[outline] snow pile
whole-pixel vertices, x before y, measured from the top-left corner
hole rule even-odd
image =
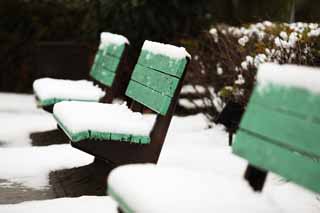
[[[55,104],[53,112],[56,119],[69,131],[73,134],[79,133],[85,131],[93,131],[111,133],[128,134],[140,136],[148,136],[150,132],[152,127],[152,123],[147,119],[143,117],[141,113],[136,112],[132,112],[125,104],[120,105],[118,104],[109,104],[99,103],[85,102],[72,101],[68,102],[62,102]]]
[[[320,69],[310,67],[295,65],[279,65],[272,63],[265,63],[259,67],[259,70],[257,76],[258,86],[262,89],[271,83],[280,85],[288,87],[294,87],[304,89],[316,93],[320,93]]]
[[[108,181],[108,186],[134,212],[145,213],[154,212],[152,213],[175,212],[240,212],[263,212],[267,213],[274,212],[282,212],[280,208],[276,206],[264,195],[255,193],[251,190],[244,180],[240,179],[234,179],[209,172],[203,172],[201,173],[188,170],[173,168],[163,168],[152,165],[130,165],[117,168],[111,172]]]
[[[92,156],[73,148],[68,144],[64,145],[55,145],[43,147],[32,147],[10,148],[0,148],[0,179],[5,179],[22,184],[25,186],[40,189],[48,185],[48,175],[50,171],[69,168],[77,167],[89,164],[94,160]]]
[[[10,113],[5,112],[0,114],[0,120],[2,123],[0,130],[0,140],[3,144],[4,147],[13,147],[30,146],[30,136],[29,138],[31,132],[44,131],[49,130],[56,129],[57,125],[54,119],[51,114],[47,113],[23,113],[19,112],[19,114],[14,113],[10,112]],[[22,102],[23,104],[20,103],[20,107],[24,105],[24,104],[28,105],[28,102]],[[31,104],[32,102],[34,106],[34,100],[30,98]],[[1,101],[0,108],[1,108],[2,103]],[[38,109],[38,111],[42,111]]]
[[[5,213],[21,213],[25,212],[40,213],[72,212],[83,213],[103,213],[101,212],[110,213],[117,213],[117,206],[115,202],[109,197],[103,196],[98,197],[90,196],[83,196],[78,198],[62,198],[53,200],[24,202],[17,205],[0,205],[0,212]]]
[[[111,33],[107,32],[102,32],[100,35],[100,47],[102,47],[104,48],[110,44],[112,44],[118,46],[122,45],[123,44],[129,44],[129,42],[127,38],[121,35]]]
[[[154,54],[159,54],[164,55],[177,60],[181,59],[186,58],[186,57],[191,58],[191,55],[182,47],[178,47],[168,44],[159,43],[146,40],[143,45],[142,50],[145,50],[153,53]]]
[[[0,93],[0,112],[20,113],[46,113],[38,108],[37,108],[34,102],[35,99],[33,95],[23,94],[5,93]],[[23,103],[23,107],[21,107],[22,102]]]
[[[47,78],[42,78],[34,81],[33,86],[34,91],[38,98],[42,101],[48,99],[54,99],[75,100],[94,101],[98,101],[106,94],[99,87],[94,85],[92,81],[82,80],[77,81],[57,79]]]

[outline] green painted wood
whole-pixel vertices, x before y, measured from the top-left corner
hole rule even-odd
[[[309,120],[304,118],[302,119],[298,117],[279,111],[271,110],[260,105],[255,105],[254,103],[250,103],[242,120],[240,126],[242,128],[279,142],[298,151],[308,153],[320,157],[320,144],[319,140],[320,136],[320,123],[314,123]]]
[[[125,213],[134,213],[135,211],[131,210],[133,209],[129,207],[129,205],[125,202],[123,198],[113,191],[112,186],[108,185],[107,190],[107,195],[108,195],[114,198],[117,202],[120,207],[121,210]]]
[[[261,86],[257,85],[252,94],[250,99],[250,103],[254,103],[262,105],[269,108],[277,108],[280,110],[291,112],[296,114],[299,116],[305,116],[309,118],[307,119],[312,119],[320,121],[320,95],[318,95],[302,89],[290,87],[291,88],[277,85],[270,84],[265,88],[261,89]]]
[[[100,100],[91,100],[75,99],[70,98],[68,99],[52,98],[48,99],[44,99],[42,100],[38,99],[37,101],[37,105],[40,106],[46,106],[53,105],[60,102],[65,101],[80,101],[93,102],[97,102]]]
[[[112,140],[122,142],[136,143],[143,144],[149,144],[151,140],[149,136],[134,135],[128,134],[116,133],[112,133],[93,131],[85,131],[74,133],[71,132],[57,117],[53,114],[54,117],[58,123],[58,124],[72,142],[77,142],[88,139],[99,140]]]
[[[104,50],[104,55],[108,54],[109,55],[114,56],[118,58],[121,58],[125,48],[125,44],[117,45],[113,44],[109,44],[103,48]]]
[[[115,74],[114,72],[110,72],[109,70],[101,68],[99,72],[95,72],[91,73],[93,74],[95,79],[99,82],[110,87],[111,87],[115,78]]]
[[[59,118],[54,115],[56,114],[53,114],[54,117],[60,127],[67,136],[71,141],[76,142],[86,139],[90,136],[89,131],[85,131],[77,133],[73,133],[58,119]]]
[[[109,54],[110,50],[108,50],[114,46],[112,45],[107,45],[104,50],[100,48],[97,52],[92,67],[91,66],[90,76],[101,83],[107,86],[111,86],[113,82],[115,75],[115,73],[120,63],[120,59],[121,55],[122,54],[124,49],[124,44],[118,51],[117,47],[114,52],[111,53],[116,55],[111,55]],[[119,55],[120,54],[119,58],[117,55]]]
[[[131,98],[138,102],[159,113],[163,115],[165,115],[166,114],[171,102],[171,97],[165,96],[164,96],[158,92],[151,89],[133,80],[131,80],[126,91],[126,95]]]
[[[320,191],[320,167],[319,160],[315,160],[296,152],[291,151],[275,144],[269,141],[266,141],[262,139],[240,130],[237,134],[233,146],[232,145],[233,152],[243,158],[247,159],[251,164],[263,169],[271,171],[280,175],[309,189],[319,193]]]
[[[142,50],[137,63],[143,66],[158,70],[159,71],[175,76],[179,78],[181,77],[185,69],[185,67],[187,63],[187,59],[185,58],[177,60],[164,55],[157,54],[157,55],[154,54],[145,50]]]
[[[104,61],[102,61],[100,66],[105,70],[107,70],[111,72],[116,72],[119,64],[120,63],[120,59],[112,56],[106,55],[101,59]]]
[[[177,78],[163,73],[150,68],[144,67],[138,64],[134,67],[134,71],[131,77],[131,78],[140,83],[164,95],[168,96],[173,97],[176,89],[179,82],[179,79]]]

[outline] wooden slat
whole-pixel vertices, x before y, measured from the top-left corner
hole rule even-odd
[[[259,85],[255,88],[252,95],[250,99],[250,103],[255,103],[263,105],[267,107],[278,108],[282,110],[291,112],[306,116],[310,119],[320,120],[320,107],[319,109],[320,102],[320,95],[315,94],[305,90],[297,88],[280,86],[278,85],[273,85],[271,84],[266,88],[261,89]]]
[[[137,63],[143,66],[158,70],[167,74],[175,76],[179,78],[181,77],[184,71],[187,61],[187,59],[185,58],[177,60],[163,55],[156,55],[152,53],[145,50],[142,50]]]
[[[139,83],[133,80],[132,79],[129,83],[126,93],[127,96],[130,97],[136,101],[163,115],[165,115],[168,109],[171,102],[171,98],[167,96],[163,96],[163,95]]]
[[[105,54],[107,54],[118,58],[122,58],[121,57],[125,48],[125,44],[118,45],[112,44],[108,44],[104,50],[105,50]]]
[[[281,112],[268,109],[261,106],[250,103],[242,120],[240,126],[242,128],[266,137],[272,140],[278,141],[283,144],[301,151],[302,152],[310,153],[311,155],[315,155],[320,157],[320,144],[319,140],[320,136],[320,124],[311,122],[310,120],[304,119],[297,117]]]
[[[107,70],[112,72],[116,72],[119,64],[120,63],[120,59],[109,55],[104,55],[102,59],[101,66],[103,69],[107,69]]]
[[[134,69],[134,71],[131,78],[140,83],[164,95],[168,96],[173,97],[175,91],[179,82],[179,79],[175,77],[168,75],[152,69],[150,68],[144,67],[137,64]]]
[[[234,153],[248,160],[252,164],[256,166],[276,173],[307,188],[316,192],[320,193],[320,162],[295,152],[285,149],[282,147],[259,138],[242,131],[238,131],[232,148]]]
[[[115,78],[115,73],[113,72],[111,72],[105,69],[100,68],[99,70],[96,70],[90,73],[91,76],[99,82],[103,84],[111,87]]]
[[[150,143],[150,137],[148,136],[139,136],[128,134],[112,133],[98,132],[94,131],[90,131],[90,137],[87,138],[98,140],[112,140],[121,142],[138,143],[142,144],[146,144]]]

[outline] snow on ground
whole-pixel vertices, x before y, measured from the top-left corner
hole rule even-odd
[[[6,147],[29,146],[31,141],[29,137],[30,133],[49,130],[57,128],[57,125],[51,114],[47,113],[32,113],[26,112],[28,113],[19,112],[19,114],[12,112],[2,112],[0,108],[0,120],[1,124],[0,133],[0,140],[4,145]],[[1,102],[0,105],[1,107]]]
[[[19,204],[9,205],[0,205],[0,212],[5,213],[28,213],[26,212],[33,213],[47,213],[66,212],[89,213],[87,212],[94,213],[117,213],[117,206],[115,202],[111,198],[104,196],[97,197],[93,196],[84,196],[77,198],[64,198],[42,201],[38,201],[24,202]]]
[[[19,94],[19,95],[12,93],[0,93],[0,112],[4,112],[21,113],[40,113],[44,114],[45,112],[38,109],[35,103],[35,97],[31,95],[23,94]]]
[[[37,188],[42,188],[48,186],[48,175],[50,171],[87,165],[93,161],[93,157],[92,156],[73,148],[68,143],[63,145],[54,145],[43,147],[29,147],[5,148],[0,148],[0,178],[23,184],[28,187]]]
[[[11,182],[15,182],[36,188],[47,187],[49,171],[83,165],[90,163],[93,158],[86,154],[73,148],[68,144],[43,147],[31,147],[28,136],[31,132],[51,130],[57,127],[51,115],[36,108],[33,96],[0,93],[0,119],[1,123],[0,134],[0,144],[0,179],[6,179]],[[180,168],[202,173],[209,173],[227,176],[239,180],[242,176],[247,162],[231,154],[231,150],[228,146],[228,136],[223,127],[218,125],[208,130],[208,123],[203,115],[197,115],[182,118],[174,117],[171,124],[159,161],[158,167]],[[109,197],[80,197],[80,198],[25,202],[13,205],[0,205],[0,212],[4,213],[19,212],[54,212],[66,210],[81,212],[114,212],[115,204]],[[285,212],[320,212],[320,203],[314,194],[293,184],[282,181],[278,176],[269,174],[264,192],[276,202],[275,204]],[[154,116],[146,115],[147,119],[154,119]],[[244,212],[239,208],[237,212]]]

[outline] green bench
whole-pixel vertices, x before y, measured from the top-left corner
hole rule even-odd
[[[83,108],[82,110],[87,117],[91,117],[90,123],[99,127],[120,124],[132,129],[136,122],[142,122],[141,114],[134,114],[134,107],[138,105],[151,110],[157,114],[155,121],[149,125],[150,131],[146,134],[136,133],[140,131],[129,132],[125,132],[118,130],[103,130],[91,127],[81,127],[81,131],[75,131],[72,127],[80,123],[87,123],[81,117],[77,117],[70,119],[65,119],[64,115],[68,116],[69,113],[76,113],[72,105],[77,105],[80,103],[68,103],[64,102],[56,104],[54,110],[54,115],[60,128],[62,128],[71,141],[72,146],[95,156],[97,159],[109,162],[116,166],[131,163],[157,162],[163,144],[175,109],[189,59],[189,55],[184,48],[180,48],[155,42],[145,41],[141,53],[135,66],[125,94],[132,99],[131,109],[125,109],[124,106],[117,106],[124,109],[125,113],[118,114],[115,112],[107,115],[108,108],[116,106],[112,104],[86,104],[87,106],[80,104]],[[120,122],[120,116],[123,120],[123,114],[130,114],[128,122]],[[100,110],[106,116],[95,114]],[[130,119],[131,114],[139,120]],[[79,116],[82,114],[80,110]]]
[[[105,33],[101,33],[101,38],[100,45],[95,56],[94,62],[91,68],[90,76],[93,80],[93,82],[83,80],[79,81],[66,80],[47,78],[39,79],[34,82],[33,86],[38,106],[51,113],[53,109],[54,104],[63,101],[77,100],[84,101],[100,101],[108,103],[111,103],[114,98],[123,96],[131,74],[127,64],[128,47],[129,43],[127,39],[123,36],[104,32]],[[103,88],[105,92],[105,97],[103,91],[99,88]]]
[[[242,120],[233,145],[233,153],[248,160],[249,164],[245,173],[245,177],[253,188],[258,191],[262,190],[266,177],[268,171],[276,173],[291,181],[296,183],[316,192],[320,193],[320,144],[319,140],[320,132],[320,115],[319,117],[320,91],[318,88],[320,84],[320,70],[298,66],[267,64],[261,66],[258,73],[257,80],[257,84],[254,90]]]

